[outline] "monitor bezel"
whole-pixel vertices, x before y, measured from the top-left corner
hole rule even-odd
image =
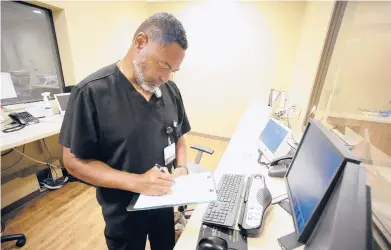
[[[284,144],[291,135],[292,132],[291,129],[284,124],[280,121],[274,118],[269,118],[258,137],[259,143],[259,148],[266,158],[266,159],[270,161],[271,160],[275,157],[279,155],[278,154],[281,150],[283,148]],[[274,121],[276,123],[280,126],[287,131],[287,133],[278,147],[274,153],[269,150],[269,149],[261,139],[260,137],[270,121]],[[288,153],[286,152],[281,152],[284,153]]]
[[[297,241],[301,243],[306,244],[320,217],[344,168],[347,162],[352,162],[360,165],[360,160],[353,155],[342,142],[340,139],[338,139],[334,133],[326,128],[321,122],[311,119],[308,123],[305,129],[303,136],[299,145],[296,151],[288,169],[284,177],[288,195],[290,207],[295,230],[297,237]],[[300,234],[297,226],[297,222],[294,210],[292,199],[291,189],[289,185],[288,178],[291,169],[294,164],[297,155],[300,151],[303,141],[304,141],[311,126],[317,129],[323,134],[325,138],[336,150],[342,159],[341,165],[335,173],[329,186],[326,190],[323,196],[316,205],[309,218],[304,225],[303,229]]]

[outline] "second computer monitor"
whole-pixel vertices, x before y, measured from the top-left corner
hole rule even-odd
[[[292,215],[299,242],[306,243],[314,228],[326,204],[338,176],[347,162],[351,162],[360,163],[335,135],[318,121],[310,121],[306,128],[305,132],[295,155],[286,176],[286,182],[288,194],[292,212]]]
[[[280,122],[275,119],[271,118],[269,120],[259,136],[259,149],[263,154],[270,162],[273,158],[283,156],[287,154],[291,148],[286,141],[290,136],[291,130]]]

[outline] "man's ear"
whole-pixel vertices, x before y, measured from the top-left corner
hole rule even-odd
[[[147,44],[148,42],[148,38],[144,32],[141,32],[137,34],[134,40],[134,48],[135,48],[137,52],[144,48]]]

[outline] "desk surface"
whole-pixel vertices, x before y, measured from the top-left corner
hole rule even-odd
[[[27,126],[21,130],[10,133],[0,133],[1,147],[1,151],[5,150],[25,144],[47,137],[57,134],[60,132],[61,127],[63,119],[63,116],[58,115],[54,115],[53,117],[48,118],[40,119],[40,123]]]
[[[263,127],[266,123],[270,116],[270,110],[265,104],[255,101],[249,105],[249,106],[242,118],[225,152],[214,173],[214,177],[217,184],[224,173],[243,174],[248,176],[255,173],[263,174],[266,178],[266,184],[272,195],[273,198],[286,193],[285,184],[283,178],[269,178],[266,167],[262,166],[257,163],[257,139]],[[265,249],[271,250],[280,248],[276,239],[294,231],[293,221],[290,215],[277,204],[268,208],[264,221],[262,232],[260,236],[256,238],[248,238],[248,250]],[[176,245],[174,250],[182,250],[195,249],[197,244],[202,218],[208,204],[202,204],[197,206]]]

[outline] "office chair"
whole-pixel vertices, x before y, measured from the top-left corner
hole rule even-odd
[[[208,172],[209,170],[205,168],[200,165],[199,164],[202,158],[203,154],[203,153],[207,153],[211,156],[214,152],[214,150],[210,148],[204,147],[197,145],[192,145],[191,148],[197,150],[198,152],[196,157],[194,163],[190,163],[187,165],[188,171],[189,169],[189,174],[197,173]]]
[[[196,157],[194,163],[188,163],[187,166],[190,175],[191,174],[206,172],[207,172],[211,171],[199,165],[203,155],[203,153],[207,153],[211,156],[214,152],[214,150],[210,148],[204,147],[197,145],[192,145],[191,148],[197,150],[198,152]],[[187,205],[183,206],[178,206],[178,211],[183,215],[186,220],[190,218],[191,215],[186,215],[186,211],[190,211],[191,210],[187,210]]]
[[[6,236],[1,235],[1,239],[1,243],[11,241],[16,240],[16,246],[19,247],[23,247],[26,243],[26,236],[23,234],[14,234],[10,235],[4,235]],[[5,224],[2,220],[1,222],[1,234],[2,234],[5,229]]]

